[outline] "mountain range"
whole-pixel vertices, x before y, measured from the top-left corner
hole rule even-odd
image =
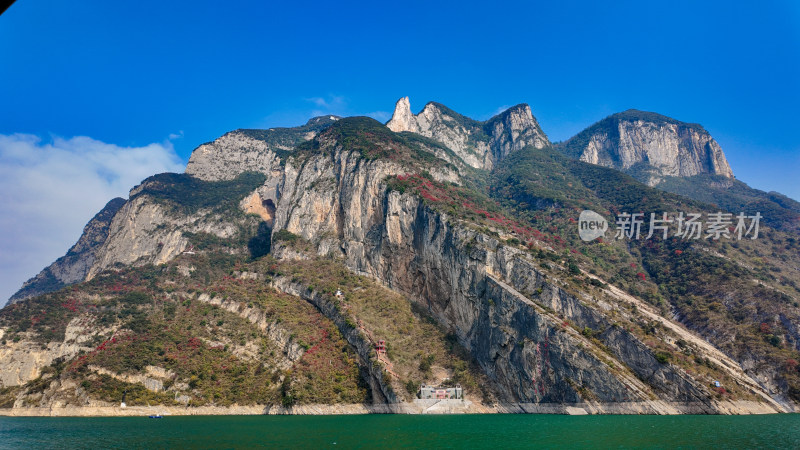
[[[0,408],[23,412],[41,408],[110,408],[117,404],[207,407],[257,406],[265,411],[307,412],[318,406],[371,405],[374,411],[425,412],[751,413],[797,411],[800,393],[800,203],[778,193],[758,191],[737,180],[719,145],[702,126],[632,109],[603,119],[563,143],[551,143],[526,103],[515,106],[485,121],[475,121],[433,101],[414,115],[405,96],[386,125],[366,117],[319,116],[298,127],[232,131],[194,150],[183,174],[156,174],[132,189],[128,199],[113,199],[87,224],[78,242],[63,256],[27,282],[0,312]],[[416,398],[421,385],[463,386],[465,401],[436,406]],[[581,212],[589,210],[610,225],[604,237],[581,240]],[[681,234],[677,227],[692,213],[707,221],[698,239]],[[636,237],[620,218],[640,216],[643,234]],[[652,234],[653,223],[669,224]],[[718,234],[708,231],[716,216]]]

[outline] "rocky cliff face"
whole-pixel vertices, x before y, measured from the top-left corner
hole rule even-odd
[[[209,181],[227,180],[232,179],[244,171],[251,171],[269,173],[280,168],[280,159],[276,152],[290,149],[279,144],[274,146],[264,140],[256,139],[238,130],[226,134],[212,142],[200,146],[193,151],[186,168],[186,173],[201,179]]]
[[[50,342],[44,345],[39,342],[24,339],[0,347],[0,361],[2,361],[2,370],[0,370],[0,388],[23,384],[40,376],[42,368],[51,364],[56,359],[73,357],[81,351],[91,350],[87,343],[96,335],[104,330],[95,328],[91,331],[93,323],[85,317],[79,317],[70,321],[66,328],[63,341],[57,342]],[[0,340],[4,336],[5,330],[0,327]]]
[[[115,198],[107,203],[103,209],[93,217],[85,227],[79,240],[67,253],[24,284],[20,290],[11,297],[9,302],[13,303],[45,293],[54,291],[64,286],[84,280],[97,260],[99,249],[107,239],[113,218],[116,214],[127,202],[121,198]]]
[[[109,227],[108,238],[96,251],[96,260],[86,274],[86,279],[90,279],[103,270],[117,264],[161,264],[174,258],[187,248],[189,241],[185,236],[186,232],[211,234],[223,238],[231,238],[237,231],[236,223],[219,216],[209,215],[207,211],[187,216],[171,214],[165,207],[154,202],[146,196],[141,196],[130,201],[116,214]]]
[[[530,107],[525,104],[518,105],[509,109],[485,122],[478,122],[454,112],[445,106],[432,102],[427,104],[418,115],[412,114],[408,97],[404,97],[397,102],[393,116],[386,126],[394,132],[413,132],[437,140],[451,149],[465,162],[475,168],[490,169],[512,151],[531,145],[537,148],[542,148],[550,143],[533,116]]]
[[[288,170],[282,189],[285,194],[278,207],[276,230],[285,229],[315,243],[319,254],[342,255],[347,265],[357,273],[367,273],[415,299],[457,335],[498,388],[505,402],[650,402],[654,399],[691,404],[694,412],[711,412],[719,410],[706,387],[676,367],[657,361],[653,351],[610,318],[621,310],[592,297],[581,299],[566,292],[521,253],[424,206],[417,197],[383,189],[380,181],[388,175],[399,172],[397,167],[378,161],[363,166],[345,151],[337,155],[312,157],[302,168]],[[605,330],[599,336],[601,346],[564,325],[566,319],[581,327]],[[323,173],[334,174],[325,189],[316,189],[312,183]],[[735,373],[749,389],[761,389],[739,370]],[[651,411],[665,411],[653,401]]]
[[[613,115],[595,124],[564,143],[564,147],[568,154],[583,161],[629,172],[649,185],[656,185],[663,176],[689,176],[706,173],[722,175],[729,178],[733,178],[733,173],[719,144],[699,125],[680,122],[660,115],[632,110]]]
[[[474,358],[503,402],[542,403],[637,404],[640,411],[655,413],[693,412],[706,413],[737,411],[710,387],[711,377],[725,377],[731,388],[777,412],[792,409],[790,402],[777,403],[763,385],[744,372],[736,362],[644,303],[612,286],[592,290],[603,283],[578,285],[565,281],[570,271],[559,264],[536,264],[529,247],[521,247],[492,224],[487,227],[457,214],[461,202],[446,210],[432,206],[438,200],[429,192],[408,192],[392,183],[416,173],[427,187],[434,181],[453,188],[469,182],[464,165],[490,170],[515,151],[550,145],[527,105],[519,105],[485,122],[474,121],[432,102],[414,116],[407,98],[402,98],[386,128],[370,119],[315,119],[303,127],[262,131],[238,130],[196,149],[183,176],[153,177],[131,191],[130,200],[107,211],[80,241],[82,251],[92,251],[75,280],[92,278],[114,265],[163,264],[186,252],[192,234],[233,241],[250,221],[269,224],[273,239],[286,235],[302,238],[317,256],[340,261],[355,273],[368,275],[394,290],[402,292],[437,319]],[[700,127],[642,113],[628,113],[602,121],[569,141],[564,148],[588,162],[634,171],[645,166],[647,176],[717,173],[733,177],[718,144]],[[271,285],[308,301],[334,323],[359,357],[376,400],[396,402],[395,387],[369,358],[373,346],[354,331],[336,304],[310,287],[277,275]],[[235,181],[247,171],[263,175],[254,185],[210,198],[231,203],[225,209],[198,198],[192,187],[202,179],[209,191]],[[223,298],[197,296],[202,301],[244,316],[263,331],[275,327],[248,312],[253,307]],[[700,372],[673,363],[655,349],[690,355],[707,365]],[[309,258],[308,250],[283,249],[277,258]],[[28,375],[8,378],[13,383],[36,376],[26,364],[19,365]],[[659,327],[645,336],[635,333],[634,329],[655,329]]]
[[[201,145],[193,151],[186,168],[186,174],[208,181],[231,180],[244,171],[267,173],[281,169],[281,157],[292,151],[299,144],[315,137],[319,132],[337,121],[339,117],[330,115],[312,118],[305,125],[291,128],[273,128],[266,130],[241,129],[230,132],[212,142]]]
[[[148,180],[131,190],[130,200],[114,199],[88,223],[79,241],[69,252],[26,283],[11,299],[12,303],[41,294],[55,291],[65,286],[93,278],[98,273],[117,264],[161,264],[173,259],[187,249],[190,244],[186,233],[202,233],[224,239],[232,238],[238,233],[243,222],[242,217],[232,218],[210,208],[202,208],[193,213],[186,214],[171,208],[151,195],[141,192],[152,185],[158,184],[158,180]],[[274,210],[271,200],[262,200],[256,190],[250,196],[242,200],[240,207],[243,213],[257,214],[267,222]],[[269,182],[258,189],[269,190]]]
[[[30,280],[11,299],[17,301],[87,279],[115,264],[148,263],[164,263],[185,250],[188,244],[185,233],[207,233],[229,239],[236,231],[236,225],[222,216],[209,216],[209,211],[201,211],[189,216],[168,214],[160,204],[144,198],[126,202],[122,199],[112,200],[87,226],[79,242],[70,252]],[[304,126],[263,130],[235,130],[194,150],[187,165],[186,174],[210,182],[232,180],[242,173],[250,171],[267,174],[267,181],[242,202],[241,210],[259,215],[271,225],[282,189],[292,189],[295,166],[285,161],[297,145],[310,140],[339,119],[336,115],[311,118]],[[542,147],[549,142],[526,104],[514,107],[485,122],[477,122],[462,116],[441,105],[430,102],[419,116],[411,115],[408,98],[399,101],[389,128],[398,128],[403,122],[406,129],[441,142],[455,153],[455,158],[437,149],[427,149],[457,167],[466,163],[474,167],[489,168],[511,152],[527,145]],[[437,178],[457,182],[457,176],[450,170],[430,169]],[[334,173],[314,173],[315,180],[324,181],[333,177]],[[331,192],[322,192],[316,204],[325,204]],[[143,184],[133,189],[130,194],[132,199],[147,185]],[[386,174],[374,174],[376,180],[384,178]],[[297,202],[312,201],[294,197]],[[318,182],[318,188],[326,185]]]
[[[65,286],[89,279],[99,272],[115,264],[148,263],[162,263],[173,258],[185,250],[188,242],[183,233],[209,233],[222,238],[230,238],[237,230],[235,223],[218,216],[208,217],[209,211],[201,211],[188,217],[169,213],[158,203],[144,197],[128,202],[121,198],[112,199],[86,226],[78,242],[63,256],[29,280],[9,299],[12,303],[57,290]],[[251,171],[270,175],[267,181],[242,202],[244,212],[257,214],[270,224],[278,196],[277,183],[283,172],[282,157],[299,144],[313,138],[320,131],[340,119],[335,116],[322,116],[310,119],[304,126],[289,128],[276,128],[265,130],[235,130],[194,150],[187,165],[186,174],[210,182],[231,180],[244,172]],[[131,200],[148,184],[144,183],[130,190]]]

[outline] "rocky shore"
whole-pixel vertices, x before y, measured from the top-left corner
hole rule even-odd
[[[226,407],[218,406],[185,407],[167,406],[130,406],[123,408],[119,406],[67,406],[4,408],[0,409],[0,416],[19,417],[82,417],[147,416],[157,414],[164,416],[191,415],[341,415],[364,414],[552,414],[575,415],[600,414],[665,415],[702,413],[706,411],[703,404],[659,402],[633,402],[609,404],[549,404],[515,403],[487,406],[459,400],[424,400],[411,403],[368,405],[364,404],[312,405],[299,405],[288,408],[262,405],[242,406],[235,405]],[[767,404],[747,401],[717,403],[717,410],[724,414],[737,415],[768,414],[777,412]]]

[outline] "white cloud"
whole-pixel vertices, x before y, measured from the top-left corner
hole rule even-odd
[[[322,107],[326,107],[328,102],[324,99],[320,97],[312,97],[305,100],[315,104],[317,106]]]
[[[314,97],[308,98],[305,100],[317,106],[318,108],[314,110],[315,115],[338,114],[342,111],[346,110],[348,105],[348,99],[343,96],[331,94],[324,97]]]
[[[149,144],[143,147],[122,147],[102,142],[88,137],[53,138],[51,142],[45,142],[38,136],[24,134],[0,135],[0,305],[21,286],[23,282],[62,255],[77,241],[85,224],[113,197],[127,198],[128,191],[146,177],[160,172],[182,172],[185,166],[174,150],[170,142]]]

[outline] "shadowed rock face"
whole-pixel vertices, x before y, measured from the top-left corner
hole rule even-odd
[[[87,223],[79,240],[66,254],[44,269],[34,277],[25,282],[20,290],[11,297],[9,303],[15,303],[42,294],[55,291],[64,286],[84,280],[95,262],[97,257],[97,251],[107,239],[111,223],[115,215],[127,202],[121,198],[115,198],[108,202],[103,209],[99,212]]]
[[[613,115],[591,126],[566,142],[563,147],[568,154],[583,161],[628,172],[650,185],[656,185],[663,176],[678,176],[683,177],[708,173],[733,178],[733,173],[720,146],[701,125],[684,123],[658,114],[631,110]]]
[[[432,102],[427,104],[418,115],[412,114],[408,97],[403,97],[397,102],[393,116],[386,126],[394,132],[413,132],[437,140],[451,149],[465,162],[475,168],[490,169],[512,151],[531,145],[537,148],[542,148],[549,144],[549,140],[539,126],[528,105],[522,104],[513,107],[484,122],[479,122],[463,116],[442,105]]]

